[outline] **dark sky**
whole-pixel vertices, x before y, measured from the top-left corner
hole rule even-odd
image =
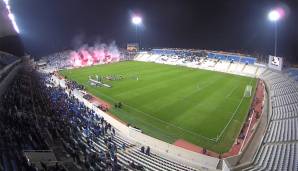
[[[278,5],[282,5],[286,10],[287,15],[278,24],[278,56],[285,56],[290,60],[294,60],[298,55],[298,0],[285,1],[263,0],[208,0],[204,1],[196,0],[191,1],[185,0],[108,0],[104,1],[100,0],[11,0],[11,5],[17,21],[26,48],[28,52],[36,56],[40,56],[70,48],[76,48],[78,39],[83,43],[91,43],[97,40],[108,43],[114,40],[121,47],[125,47],[126,43],[131,42],[135,40],[135,28],[130,22],[130,13],[135,12],[140,13],[143,17],[143,25],[140,31],[141,35],[141,40],[143,47],[166,47],[193,48],[217,50],[238,51],[246,52],[252,54],[256,53],[265,54],[273,53],[274,43],[274,24],[267,20],[267,12],[272,8]]]

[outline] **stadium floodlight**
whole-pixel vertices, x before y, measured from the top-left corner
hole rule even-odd
[[[15,18],[11,11],[11,8],[9,4],[10,4],[9,0],[4,0],[4,2],[8,12],[8,16],[13,26],[15,31],[18,33],[20,32],[15,20]]]
[[[142,18],[140,16],[136,15],[134,16],[132,16],[131,22],[135,25],[136,35],[136,41],[138,44],[140,49],[141,46],[141,43],[140,36],[138,36],[138,27],[141,26],[142,22]]]
[[[142,18],[139,16],[133,16],[132,19],[132,23],[136,25],[140,25],[142,22]]]
[[[270,21],[274,21],[274,22],[278,21],[281,17],[281,16],[278,10],[273,10],[268,13],[268,18]]]
[[[278,55],[277,54],[277,21],[278,21],[282,18],[283,10],[281,8],[277,8],[272,10],[268,13],[268,19],[273,22],[274,22],[275,28],[275,36],[274,51],[274,56]]]

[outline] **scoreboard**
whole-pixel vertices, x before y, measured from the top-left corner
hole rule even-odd
[[[137,43],[128,43],[127,46],[127,51],[134,52],[139,51],[139,44]]]
[[[272,69],[278,70],[281,71],[282,69],[283,63],[283,59],[282,57],[278,57],[269,55],[268,67]]]

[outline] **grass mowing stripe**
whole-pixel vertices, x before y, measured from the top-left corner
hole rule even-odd
[[[120,101],[125,104],[123,108],[118,110],[112,109],[111,112],[120,119],[143,130],[144,133],[164,141],[171,143],[178,139],[183,139],[192,143],[220,153],[228,151],[238,134],[244,121],[251,102],[250,99],[243,99],[242,104],[238,107],[239,103],[243,96],[243,90],[251,78],[206,70],[192,69],[180,66],[174,66],[154,63],[136,62],[132,61],[74,69],[70,71],[65,70],[60,73],[75,81],[86,86],[86,90],[94,95],[113,104]],[[102,75],[123,75],[125,79],[114,81],[105,80],[104,82],[112,86],[112,88],[103,88],[91,86],[88,82],[88,76],[93,74]],[[232,117],[233,118],[217,143],[213,141],[227,124]],[[235,88],[236,84],[240,88]],[[237,106],[238,110],[234,112]],[[135,77],[139,77],[138,81]],[[200,135],[204,137],[196,136]],[[202,138],[207,137],[208,139]]]
[[[160,119],[149,114],[135,108],[124,103],[121,103],[125,106],[131,109],[147,116],[148,117],[149,117],[155,120],[165,124],[174,128],[176,128],[191,134],[208,140],[214,141],[213,139],[209,139],[209,138],[202,135],[201,135],[189,130],[187,130],[178,126],[174,125],[170,123]],[[112,101],[117,102],[116,100],[109,96],[105,95],[102,95],[108,98],[114,100]]]
[[[233,114],[231,118],[224,128],[223,128],[221,132],[217,138],[216,141],[218,141],[221,137],[230,123],[233,119],[239,108],[243,101],[244,97],[245,98],[244,95],[241,99],[240,103],[239,104]],[[249,85],[251,85],[253,79],[251,79]]]

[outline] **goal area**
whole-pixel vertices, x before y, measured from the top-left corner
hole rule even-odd
[[[244,92],[244,97],[251,97],[252,93],[252,86],[251,85],[247,85]]]

